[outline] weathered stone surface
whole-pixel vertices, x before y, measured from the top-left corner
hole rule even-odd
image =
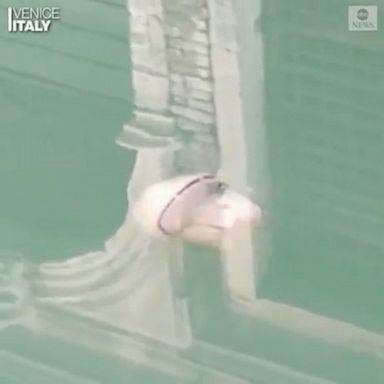
[[[166,147],[172,145],[174,141],[173,138],[164,136],[154,136],[149,134],[141,129],[141,127],[137,127],[131,123],[129,125],[125,125],[123,130],[119,136],[116,141],[118,145],[132,149],[143,148],[153,148]]]
[[[162,13],[161,0],[154,0],[149,7],[146,1],[141,2],[135,1],[130,6],[131,19],[130,20],[132,61],[134,65],[145,69],[150,72],[164,75],[167,73],[166,50],[165,36],[163,28],[163,17]]]
[[[162,136],[173,136],[175,132],[175,122],[173,117],[162,114],[151,113],[137,110],[135,110],[134,114],[134,118],[131,124],[135,126],[144,130],[150,134]]]
[[[177,63],[183,65],[192,65],[195,63],[195,59],[197,55],[195,52],[187,51],[185,49],[179,48],[177,49],[171,48],[167,50],[168,58],[168,59],[170,63]]]
[[[211,92],[213,91],[213,85],[211,81],[209,81],[199,78],[200,77],[187,76],[185,79],[187,87],[191,89],[202,90],[202,91]]]
[[[213,124],[206,124],[199,122],[194,121],[187,118],[182,117],[178,117],[176,120],[176,126],[180,129],[184,131],[196,132],[203,133],[209,133],[213,132],[214,128]]]
[[[175,74],[171,73],[170,75],[170,79],[172,83],[184,83],[185,80],[184,77],[178,74]]]
[[[173,103],[181,105],[187,105],[187,102],[185,98],[181,96],[176,95],[172,95],[172,99],[171,99]]]
[[[192,99],[204,101],[211,101],[213,100],[213,96],[212,92],[195,89],[189,89],[188,92],[188,97]]]
[[[215,130],[211,130],[210,132],[194,132],[192,139],[194,142],[199,143],[203,143],[205,146],[206,144],[213,145],[217,145],[217,135]]]
[[[133,83],[135,94],[135,105],[140,108],[158,111],[163,111],[167,109],[169,96],[169,82],[168,78],[161,76],[151,75],[147,73],[134,70],[132,73]]]
[[[209,90],[210,85],[198,82],[196,85],[194,81],[187,80],[184,76],[177,74],[171,74],[171,94],[174,95],[183,97],[189,100],[193,99],[199,101],[205,101],[212,102],[213,98],[212,90]],[[206,88],[204,90],[198,88]]]
[[[175,158],[176,167],[180,173],[209,172],[216,173],[219,167],[220,159],[220,152],[217,145],[213,144],[189,141],[182,149],[176,153]]]
[[[207,31],[208,29],[208,23],[206,19],[204,19],[192,18],[192,23],[193,21],[196,30],[203,31]]]
[[[189,18],[187,14],[183,14],[171,12],[166,13],[165,23],[167,27],[165,32],[167,36],[172,37],[188,38],[194,31],[196,28],[196,19],[190,17]],[[179,35],[175,36],[176,27]],[[205,24],[207,23],[202,22]]]
[[[184,106],[176,105],[172,105],[171,108],[171,112],[175,114],[176,115],[184,117],[193,121],[199,122],[205,124],[212,124],[214,123],[214,119],[212,115],[212,114],[205,112],[189,108]]]
[[[202,61],[203,60],[192,60],[191,58],[183,57],[176,57],[170,60],[170,68],[173,72],[185,75],[196,76],[206,79],[211,77],[211,73],[209,67],[209,62],[207,59]],[[197,61],[204,63],[206,65],[202,66],[198,65]]]
[[[209,44],[209,39],[208,34],[204,32],[197,31],[193,33],[190,39],[192,41],[198,42],[204,44]]]
[[[183,33],[182,34],[182,30],[177,26],[173,26],[165,25],[164,28],[165,35],[171,38],[181,38]]]
[[[172,83],[171,86],[171,95],[185,98],[187,97],[187,92],[184,83]]]
[[[203,7],[207,5],[207,1],[205,0],[163,0],[163,4],[166,9],[182,8],[185,9],[194,8],[198,8]]]
[[[204,20],[208,19],[209,14],[208,9],[205,4],[198,5],[192,1],[187,3],[188,4],[183,4],[178,1],[165,0],[163,4],[166,12],[167,17],[171,21],[178,17],[182,17],[186,15],[190,17],[195,17],[193,18]]]
[[[221,0],[219,1],[210,1],[210,19],[211,31],[210,29],[211,40],[214,40],[214,45],[216,50],[224,49],[230,51],[236,52],[239,48],[237,38],[238,40],[238,28],[235,13],[233,7],[233,0]]]
[[[195,57],[194,61],[195,63],[198,67],[209,68],[210,66],[210,61],[209,57],[205,55],[197,54]]]
[[[134,84],[136,95],[136,104],[147,111],[135,113],[134,122],[136,126],[152,135],[166,135],[177,132],[184,144],[178,153],[176,164],[183,172],[217,170],[219,162],[219,150],[217,145],[215,108],[213,102],[213,84],[211,68],[210,37],[208,31],[208,17],[207,0],[153,0],[157,4],[163,7],[161,16],[156,10],[157,20],[161,22],[161,31],[157,28],[157,33],[165,39],[164,52],[166,59],[166,73],[165,77],[153,76],[158,72],[141,69],[147,68],[145,61],[144,46],[148,50],[148,28],[145,24],[149,19],[142,19],[135,28],[133,55],[139,54],[141,62],[134,58]],[[147,9],[151,0],[146,0],[141,3],[137,0],[133,0],[138,8],[145,2]],[[156,46],[161,46],[159,38],[155,36]],[[156,26],[152,25],[151,30],[156,31]],[[167,110],[171,112],[171,117],[167,116]],[[157,113],[147,113],[148,109]],[[148,61],[153,64],[153,58]],[[165,116],[159,118],[160,113]],[[153,48],[151,54],[155,54]]]
[[[130,0],[128,4],[131,15],[132,18],[137,16],[139,14],[146,13],[151,15],[153,14],[157,15],[161,15],[163,10],[163,0]]]
[[[190,66],[195,64],[197,67],[208,68],[210,65],[210,60],[208,56],[204,54],[200,54],[196,52],[181,48],[169,48],[167,52],[168,54],[168,60],[172,62],[177,64]]]
[[[170,64],[170,70],[173,72],[184,75],[189,76],[195,76],[199,77],[203,79],[208,79],[211,77],[211,73],[208,69],[204,68],[201,68],[196,65],[193,65],[193,63],[189,65],[182,63],[171,61]]]
[[[195,52],[200,54],[207,55],[207,57],[210,53],[208,45],[197,42],[187,41],[182,39],[176,38],[170,38],[168,42],[169,47],[171,48],[182,49]]]
[[[212,102],[202,101],[189,98],[188,101],[188,106],[194,109],[200,110],[206,112],[213,114],[214,112],[214,107]]]

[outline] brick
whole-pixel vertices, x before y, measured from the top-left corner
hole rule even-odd
[[[213,85],[211,81],[205,80],[198,77],[190,76],[185,77],[187,88],[205,91],[208,92],[212,92],[213,90]]]
[[[177,84],[181,84],[185,82],[185,81],[184,77],[178,74],[170,74],[170,78],[171,82]]]
[[[176,0],[178,1],[172,0],[163,0],[163,3],[165,7],[175,7],[173,6],[182,7],[188,9],[191,7],[203,7],[207,5],[207,0]]]
[[[212,103],[212,102],[197,100],[189,98],[188,101],[188,106],[194,109],[195,109],[210,113],[214,113],[214,107]]]
[[[187,93],[186,90],[186,89],[183,83],[172,83],[171,86],[171,94],[174,96],[178,96],[185,97]]]
[[[172,94],[172,101],[177,104],[182,105],[188,106],[187,105],[187,101],[185,97],[178,95]]]
[[[207,31],[208,29],[208,24],[206,20],[202,19],[192,18],[192,20],[197,30],[203,31]]]
[[[169,136],[173,135],[175,127],[175,120],[172,116],[168,116],[164,114],[159,114],[146,112],[138,110],[135,110],[133,119],[130,124],[141,128],[147,132],[154,135],[163,136]]]
[[[133,70],[132,75],[134,92],[135,106],[143,109],[147,109],[157,111],[162,111],[168,108],[169,86],[169,82],[167,77],[149,74],[141,71]]]
[[[181,28],[177,26],[173,26],[165,25],[164,27],[165,35],[172,38],[180,38],[183,34]]]
[[[198,42],[194,42],[178,38],[169,38],[168,41],[168,46],[171,48],[182,49],[195,52],[201,54],[209,55],[210,51],[209,46],[205,44],[202,44]]]
[[[196,89],[189,89],[188,92],[188,98],[204,101],[212,101],[213,99],[213,95],[211,91],[204,91]]]
[[[210,67],[210,59],[207,54],[202,54],[192,50],[190,50],[186,47],[181,48],[168,48],[167,51],[168,56],[168,60],[172,60],[176,62],[181,62],[193,64],[199,67],[206,68]]]
[[[175,114],[176,115],[184,117],[193,121],[199,122],[205,124],[212,124],[214,123],[214,119],[213,114],[209,113],[178,105],[172,105],[171,108],[171,112]]]
[[[208,34],[203,32],[197,31],[194,33],[193,33],[190,39],[192,41],[197,42],[203,44],[209,44],[209,39]]]
[[[194,1],[190,1],[186,4],[180,3],[180,0],[163,0],[165,11],[165,18],[172,22],[176,18],[187,16],[190,20],[192,17],[197,19],[204,20],[208,19],[209,15],[208,9],[203,2],[199,5]]]
[[[180,62],[173,61],[173,63],[171,60],[170,65],[171,72],[176,73],[183,75],[195,77],[199,77],[203,79],[208,79],[211,77],[211,73],[209,69],[203,68],[201,68],[197,66],[191,65],[187,65]]]
[[[192,140],[197,143],[216,145],[218,145],[218,140],[215,128],[216,127],[212,126],[210,131],[204,132],[195,132],[192,137],[191,140]]]
[[[199,133],[206,133],[204,134],[210,133],[214,131],[214,127],[213,124],[207,124],[199,122],[194,121],[184,117],[177,117],[176,120],[176,126],[180,129],[184,131],[187,131]]]
[[[143,68],[149,72],[165,75],[167,71],[166,52],[166,39],[163,30],[163,25],[159,17],[140,13],[131,18],[131,54],[133,65]],[[147,37],[151,35],[151,39]]]

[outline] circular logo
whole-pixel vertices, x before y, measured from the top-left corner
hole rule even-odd
[[[361,21],[366,21],[368,19],[369,15],[369,13],[367,9],[363,8],[362,8],[357,11],[357,18]]]

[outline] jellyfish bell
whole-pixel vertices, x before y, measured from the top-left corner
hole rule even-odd
[[[226,239],[243,228],[250,228],[261,223],[261,209],[254,203],[244,196],[234,191],[214,176],[205,174],[183,176],[157,183],[147,188],[135,204],[133,208],[133,215],[138,224],[150,235],[159,238],[180,238],[188,242],[203,244],[220,248],[226,243]]]

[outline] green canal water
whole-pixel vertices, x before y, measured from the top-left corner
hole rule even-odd
[[[0,39],[0,114],[1,118],[0,141],[0,170],[1,188],[0,211],[0,250],[14,250],[34,261],[60,259],[102,248],[104,243],[120,226],[127,210],[126,187],[135,157],[135,153],[119,148],[114,140],[130,117],[132,106],[132,91],[130,81],[130,61],[126,19],[115,28],[115,36],[108,36],[108,24],[104,35],[95,30],[93,18],[105,10],[96,6],[90,7],[90,15],[81,24],[73,2],[61,7],[63,22],[54,26],[55,30],[48,34],[8,34],[2,24]],[[5,9],[1,8],[1,16],[5,21]]]

